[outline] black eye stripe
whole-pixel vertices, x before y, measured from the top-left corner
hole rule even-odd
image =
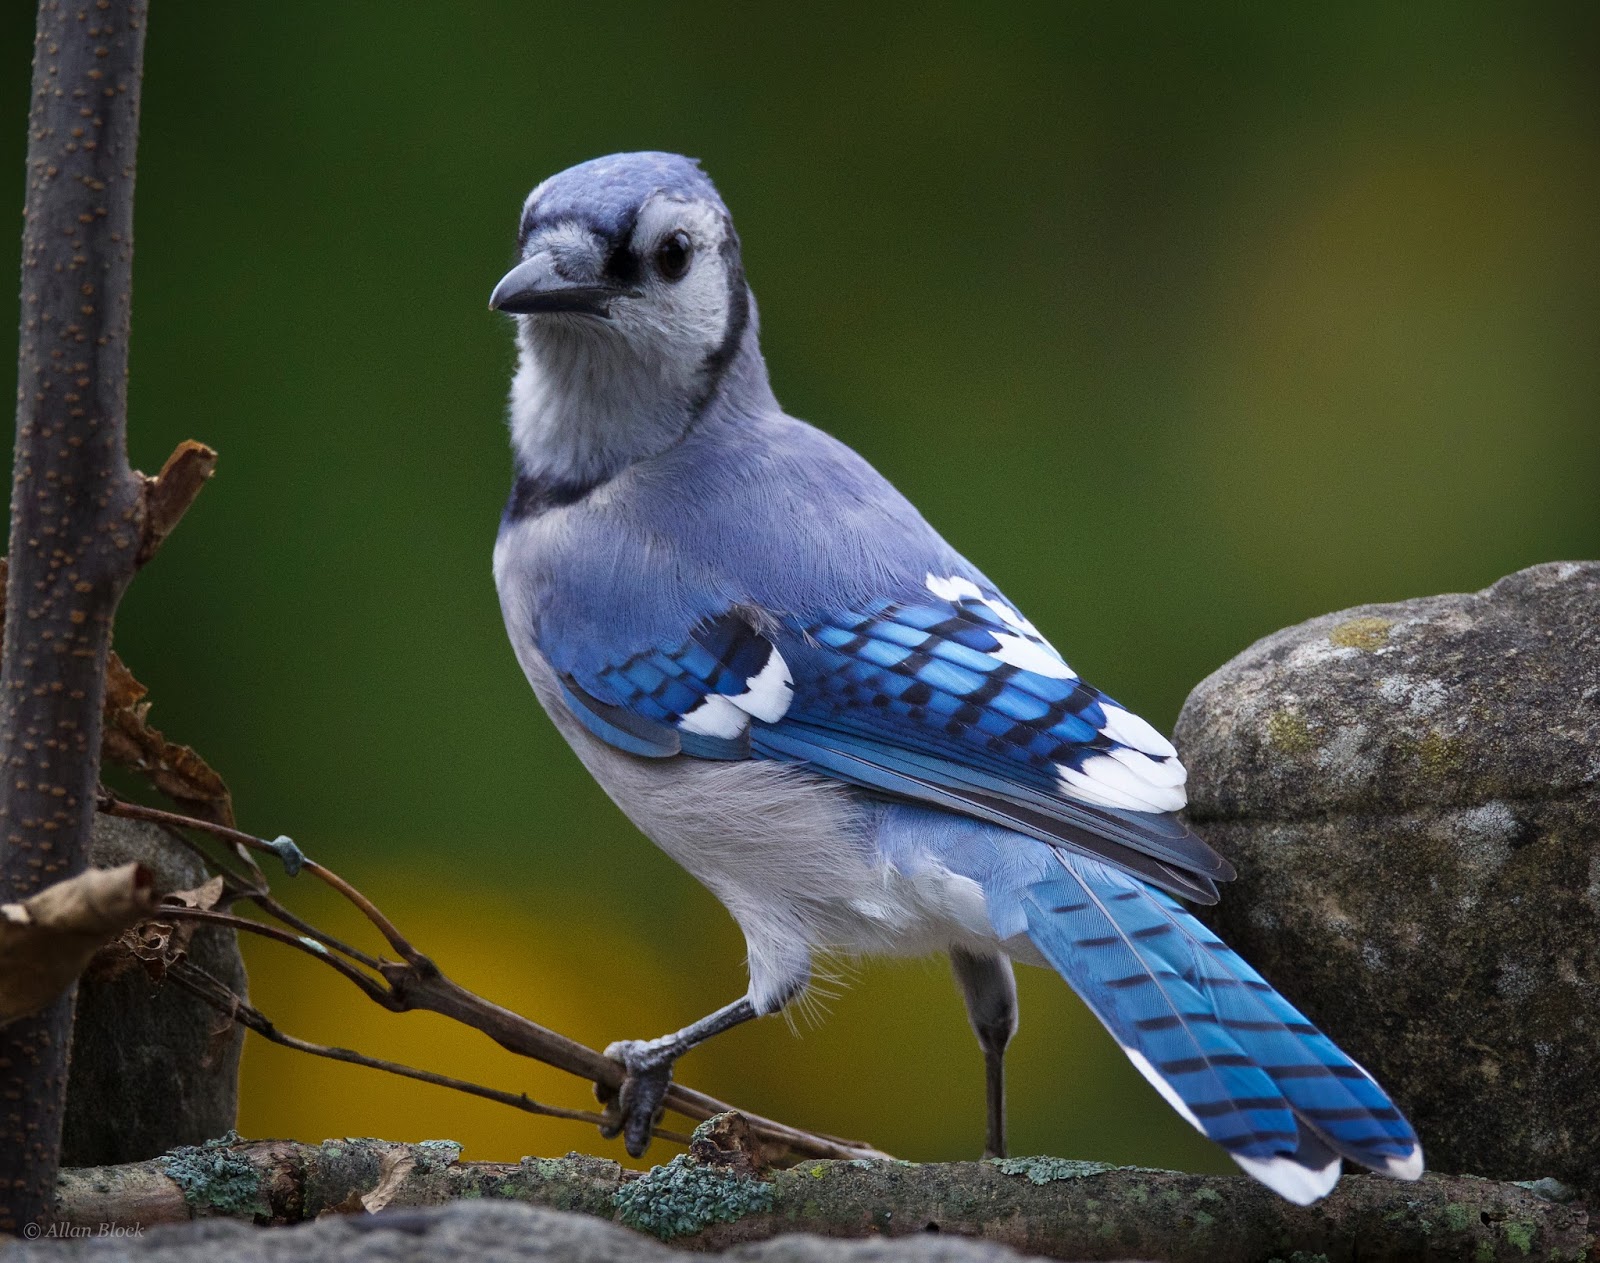
[[[638,281],[641,269],[641,263],[638,255],[625,244],[618,244],[609,254],[606,263],[606,274],[625,285],[632,285]]]

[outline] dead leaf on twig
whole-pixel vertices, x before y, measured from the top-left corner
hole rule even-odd
[[[113,650],[107,666],[102,757],[145,776],[156,789],[195,816],[230,826],[234,823],[231,795],[222,778],[190,747],[168,741],[164,734],[149,723],[148,689],[137,680]]]
[[[25,901],[0,905],[0,1025],[42,1009],[72,985],[101,945],[141,917],[148,916],[155,903],[154,875],[141,864],[131,863],[109,870],[92,869],[52,885]]]
[[[113,949],[102,952],[96,963],[96,978],[116,977],[135,961],[142,964],[152,981],[161,982],[170,968],[187,957],[190,942],[199,922],[185,919],[163,919],[157,916],[141,922],[120,935]],[[219,874],[195,889],[169,893],[160,902],[165,905],[209,910],[217,906],[224,892],[225,879]]]
[[[168,741],[161,731],[148,724],[148,689],[134,677],[115,651],[111,652],[107,666],[101,758],[144,776],[159,791],[193,816],[232,827],[235,823],[229,789],[223,780],[192,748]],[[0,557],[0,626],[4,620],[8,562]]]

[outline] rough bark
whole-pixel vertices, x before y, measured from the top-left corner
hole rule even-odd
[[[122,942],[100,954],[84,973],[77,992],[68,1094],[62,1140],[62,1162],[74,1167],[148,1160],[177,1145],[196,1144],[225,1133],[236,1124],[239,1068],[244,1032],[182,988],[152,977],[154,962],[143,960]],[[100,815],[95,824],[92,858],[97,867],[136,861],[150,868],[159,892],[194,891],[210,879],[205,863],[158,826]],[[235,932],[229,927],[191,923],[173,925],[174,937],[190,929],[184,958],[246,997],[247,979]],[[170,912],[170,904],[155,914],[158,926]],[[171,950],[171,940],[159,946],[162,961]]]
[[[144,1226],[218,1215],[276,1224],[302,1222],[333,1210],[365,1215],[361,1198],[381,1188],[385,1215],[467,1199],[505,1199],[612,1220],[689,1249],[710,1251],[799,1231],[833,1237],[901,1236],[935,1232],[985,1238],[1029,1253],[1064,1259],[1147,1258],[1179,1263],[1323,1256],[1330,1260],[1576,1260],[1596,1248],[1583,1205],[1551,1199],[1562,1192],[1464,1177],[1429,1177],[1414,1185],[1368,1176],[1346,1177],[1328,1199],[1310,1208],[1293,1207],[1246,1177],[1210,1177],[1041,1158],[921,1165],[893,1161],[818,1161],[762,1175],[697,1143],[695,1151],[641,1176],[599,1158],[525,1159],[519,1164],[460,1163],[458,1146],[445,1140],[406,1145],[349,1138],[313,1146],[284,1141],[214,1143],[138,1164],[64,1171],[60,1180],[60,1220],[94,1233],[111,1224]],[[728,1115],[700,1128],[699,1139]]]
[[[125,420],[135,161],[146,6],[141,0],[42,0],[38,14],[30,116],[22,263],[18,397],[4,647],[0,667],[0,903],[20,900],[87,867],[98,770],[102,693],[114,612],[141,550],[143,483],[127,464]],[[16,1231],[48,1214],[58,1162],[73,1006],[70,992],[42,1012],[0,1030],[0,1231]]]

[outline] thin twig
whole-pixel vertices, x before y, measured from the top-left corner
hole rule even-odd
[[[248,893],[243,897],[254,903],[265,912],[288,925],[302,934],[374,970],[381,970],[381,961],[368,953],[345,943],[333,936],[309,924],[269,895],[260,893]]]
[[[209,973],[185,961],[169,970],[168,977],[184,989],[252,1031],[275,1044],[315,1056],[380,1070],[402,1077],[472,1095],[533,1114],[599,1125],[606,1120],[598,1113],[549,1105],[534,1100],[525,1093],[512,1093],[362,1054],[353,1050],[313,1043],[280,1031],[272,1021]],[[687,1146],[691,1138],[681,1133],[659,1128],[653,1130],[654,1136]]]
[[[357,986],[370,998],[392,1011],[398,1011],[388,988],[338,957],[307,942],[301,937],[256,920],[210,909],[192,908],[170,904],[158,907],[151,920],[192,920],[221,925],[267,937],[292,947],[328,965]]]
[[[107,814],[200,831],[260,853],[280,855],[278,848],[267,841],[233,827],[130,802],[106,791],[100,799],[100,809]],[[418,964],[427,960],[367,897],[337,874],[309,858],[303,858],[302,868],[334,889],[366,916],[407,963]]]
[[[402,957],[403,961],[374,960],[372,966],[389,986],[371,991],[372,979],[346,961],[316,951],[299,938],[241,917],[237,928],[268,935],[326,960],[379,1004],[392,1011],[426,1010],[436,1012],[481,1032],[514,1053],[534,1059],[607,1089],[620,1089],[626,1070],[619,1062],[471,992],[444,975],[434,962],[408,941],[370,899],[330,869],[300,855],[300,866],[355,905]],[[867,1158],[888,1156],[859,1142],[804,1131],[740,1109],[775,1161],[784,1157]],[[283,856],[280,847],[238,829],[214,822],[129,802],[103,789],[99,806],[105,813],[208,834],[248,851]],[[664,1106],[698,1122],[736,1107],[677,1083],[669,1085]],[[317,932],[316,940],[363,963],[370,959]],[[213,914],[195,919],[214,920],[230,914]],[[256,902],[272,915],[277,915],[257,897]]]

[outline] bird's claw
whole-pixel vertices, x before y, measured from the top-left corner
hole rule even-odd
[[[624,1040],[615,1042],[605,1049],[606,1056],[622,1063],[628,1071],[619,1090],[597,1086],[596,1092],[605,1107],[605,1122],[600,1126],[601,1134],[608,1139],[622,1135],[629,1156],[637,1158],[644,1153],[650,1142],[653,1127],[662,1113],[664,1099],[671,1082],[674,1057],[662,1048],[659,1041]]]

